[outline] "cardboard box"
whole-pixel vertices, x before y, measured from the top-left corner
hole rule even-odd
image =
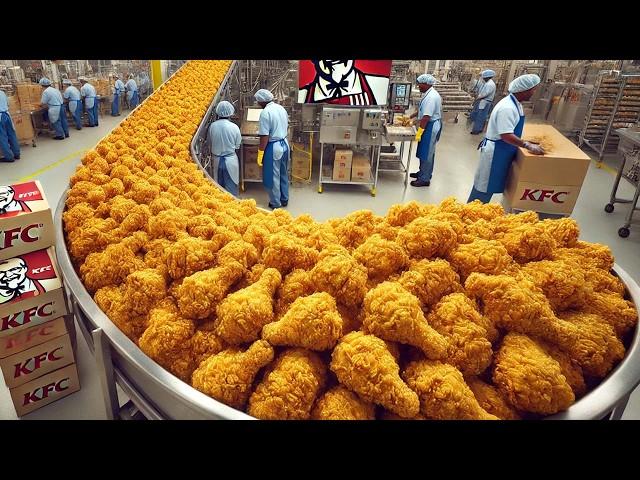
[[[548,125],[525,124],[523,135],[525,139],[534,136],[546,136],[553,144],[552,150],[543,156],[535,155],[524,149],[519,148],[516,158],[511,167],[504,193],[505,205],[520,210],[533,210],[541,213],[558,214],[570,214],[573,210],[590,164],[590,158],[574,144],[554,128]]]
[[[6,358],[0,361],[0,365],[7,387],[12,388],[19,386],[53,371],[74,363],[74,355],[69,334],[64,334],[45,343],[31,348]]]
[[[351,168],[353,156],[353,151],[349,150],[337,149],[335,153],[333,168],[333,180],[340,181],[351,181]]]
[[[351,181],[356,182],[360,182],[367,183],[371,182],[371,168],[370,161],[368,157],[363,155],[355,155],[352,162]]]
[[[55,237],[51,211],[41,185],[37,180],[24,183],[11,185],[0,185],[0,213],[0,229],[0,260],[11,258],[30,251],[43,249],[55,244]]]
[[[55,255],[54,246],[46,249],[28,253],[9,259],[0,262],[0,337],[12,335],[31,327],[36,326],[57,318],[67,313],[67,309],[63,287],[55,262]]]
[[[30,114],[29,112],[15,112],[11,114],[16,135],[20,143],[31,142],[35,136],[35,132],[33,126]]]
[[[18,96],[17,95],[7,96],[8,102],[8,108],[9,113],[12,117],[17,113],[21,111],[20,101]]]
[[[38,84],[27,82],[29,83],[20,83],[16,84],[16,90],[22,109],[26,110],[28,106],[35,105],[39,105],[42,97],[43,91],[42,87]]]
[[[0,337],[0,359],[10,356],[46,342],[67,333],[65,317],[60,317],[48,322],[25,329],[15,334],[2,337]]]
[[[55,401],[65,397],[80,390],[80,385],[76,364],[72,364],[55,371],[20,386],[11,389],[10,393],[18,416],[23,416]]]
[[[291,166],[292,176],[302,179],[308,179],[310,176],[310,165],[311,159],[307,153],[302,152],[295,150],[293,150],[291,158]]]

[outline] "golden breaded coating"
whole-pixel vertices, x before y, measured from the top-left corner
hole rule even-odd
[[[236,409],[244,410],[251,394],[252,383],[260,370],[273,361],[274,355],[273,347],[263,340],[257,340],[245,350],[238,347],[231,347],[205,359],[193,373],[192,378],[192,384],[194,388]]]
[[[170,244],[165,251],[165,260],[168,273],[173,280],[181,279],[197,272],[203,270],[213,267],[216,261],[216,253],[221,246],[216,242],[196,238],[184,235],[175,242]]]
[[[516,214],[509,214],[497,217],[490,221],[496,239],[500,238],[507,232],[514,228],[517,228],[524,225],[532,225],[539,222],[539,218],[537,213],[529,210]]]
[[[569,261],[556,261],[544,260],[536,262],[531,262],[523,266],[522,272],[529,276],[535,285],[541,289],[549,301],[554,311],[558,312],[573,308],[581,308],[592,291],[579,264]]]
[[[196,368],[200,365],[200,363],[212,355],[219,353],[228,346],[225,343],[215,332],[214,321],[210,321],[208,322],[201,323],[196,327],[196,331],[191,339],[191,346],[194,358],[194,364]]]
[[[432,219],[427,217],[414,220],[399,231],[397,239],[398,244],[403,247],[410,257],[418,259],[438,257],[444,257],[457,245],[457,235],[454,229],[447,222]]]
[[[166,238],[175,241],[186,229],[187,223],[189,219],[189,211],[179,208],[173,208],[168,210],[163,210],[156,215],[149,218],[147,231],[152,239],[161,238]]]
[[[568,218],[554,219],[546,219],[541,221],[540,223],[555,241],[558,247],[574,247],[578,241],[580,231],[577,223],[574,219],[566,217]]]
[[[314,293],[315,289],[311,277],[310,272],[302,269],[295,269],[286,276],[278,289],[276,307],[276,316],[279,317],[285,313],[289,307],[297,298]]]
[[[477,239],[469,243],[463,244],[459,244],[454,250],[450,252],[447,258],[455,270],[465,279],[474,272],[490,274],[498,274],[510,269],[514,264],[513,259],[502,244],[494,240]]]
[[[416,262],[412,262],[409,269],[402,273],[397,282],[418,298],[424,307],[428,307],[438,302],[443,296],[463,290],[460,281],[459,275],[455,272],[447,261],[442,259],[434,260],[421,260]]]
[[[317,400],[311,414],[311,419],[316,420],[375,420],[375,406],[361,399],[354,393],[350,391],[342,385],[338,385],[328,391]]]
[[[373,335],[368,335],[362,332],[353,332],[342,337],[333,352],[330,367],[337,377],[339,382],[368,402],[382,405],[387,409],[405,418],[415,417],[418,413],[420,405],[417,395],[400,379],[398,363],[390,352],[384,341]]]
[[[571,359],[569,355],[562,351],[557,347],[546,342],[538,341],[538,345],[542,347],[547,354],[557,361],[560,366],[562,372],[573,391],[576,398],[577,399],[585,393],[586,387],[582,369],[576,362]]]
[[[130,313],[128,307],[123,301],[121,288],[109,286],[101,288],[95,293],[94,298],[97,305],[122,332],[130,339],[136,343],[147,327],[147,315],[135,315]]]
[[[68,238],[69,251],[76,262],[82,263],[89,254],[102,251],[109,244],[119,242],[118,238],[114,236],[112,232],[116,228],[117,224],[112,218],[103,219],[95,218],[90,218],[80,227],[69,233]]]
[[[89,254],[80,268],[80,275],[87,290],[92,293],[105,286],[116,286],[123,282],[126,277],[135,271],[145,269],[145,264],[141,259],[136,256],[137,252],[128,247],[124,241],[119,243],[109,245],[102,251]]]
[[[424,217],[433,212],[436,208],[432,205],[422,204],[415,201],[411,201],[404,204],[395,204],[390,207],[385,217],[386,222],[390,225],[396,227],[401,227],[407,225],[417,218]]]
[[[553,238],[541,224],[535,224],[533,225],[522,225],[511,229],[504,233],[504,236],[498,240],[504,246],[511,257],[518,263],[523,263],[550,258],[555,247],[555,241]]]
[[[311,350],[320,351],[332,349],[342,335],[343,320],[338,312],[335,300],[326,291],[306,296],[297,298],[291,305],[288,311],[277,321],[265,325],[262,331],[262,338],[266,340],[273,345],[305,348]]]
[[[624,296],[626,289],[623,282],[616,276],[607,271],[595,267],[582,265],[581,267],[584,273],[585,279],[589,284],[593,291],[607,293],[605,292],[615,293],[621,296]]]
[[[324,256],[321,255],[320,259],[311,271],[311,277],[316,291],[323,291],[328,293],[335,298],[337,302],[349,307],[359,306],[362,302],[367,289],[367,270],[345,251],[341,252],[337,251],[323,251]]]
[[[383,239],[380,235],[374,234],[354,250],[353,257],[367,269],[369,279],[377,279],[381,281],[398,271],[408,264],[409,259],[403,248],[395,242]]]
[[[592,313],[600,316],[615,329],[617,335],[621,337],[631,330],[636,326],[638,319],[638,314],[634,304],[630,301],[626,300],[620,295],[616,293],[610,293],[606,292],[593,292],[587,299],[583,310],[586,313]]]
[[[587,265],[604,270],[608,272],[613,268],[614,258],[609,247],[601,244],[581,241],[577,241],[575,246],[566,248],[558,248],[553,251],[553,259],[561,260],[567,258],[572,259],[583,265]]]
[[[235,262],[240,263],[245,269],[249,269],[258,262],[258,256],[256,248],[251,244],[241,240],[237,240],[228,243],[217,252],[217,261],[219,265],[223,265]]]
[[[520,420],[521,417],[517,410],[512,406],[497,388],[484,382],[476,377],[467,377],[465,381],[473,393],[480,406],[487,412],[501,420]]]
[[[81,227],[88,219],[93,217],[95,210],[87,202],[82,202],[77,204],[63,213],[63,220],[66,232],[70,233]]]
[[[474,223],[480,220],[489,221],[504,216],[505,214],[504,208],[499,204],[494,203],[482,204],[479,200],[475,200],[462,206],[460,216],[461,220],[466,224]]]
[[[271,235],[262,253],[262,261],[266,266],[278,269],[284,275],[295,269],[302,269],[307,270],[312,268],[316,263],[318,256],[317,250],[303,245],[300,239],[284,233],[278,233]]]
[[[420,412],[427,417],[440,420],[498,420],[495,416],[488,413],[479,405],[473,393],[466,384],[460,371],[448,364],[437,361],[425,360],[410,362],[403,373],[403,378],[409,387],[417,393],[420,400]]]
[[[377,224],[382,221],[382,217],[375,215],[370,210],[358,210],[340,219],[330,219],[329,223],[333,228],[334,232],[338,239],[339,243],[350,251],[356,248],[366,240],[373,232]]]
[[[309,419],[311,410],[316,399],[325,385],[327,373],[325,365],[317,354],[304,349],[294,348],[283,351],[278,357],[268,368],[260,382],[250,397],[247,413],[257,418],[267,420],[304,420]]]

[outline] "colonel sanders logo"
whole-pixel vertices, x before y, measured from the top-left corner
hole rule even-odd
[[[46,292],[45,288],[39,280],[29,278],[27,262],[19,257],[6,260],[0,260],[0,304],[8,303],[17,299],[32,297]]]
[[[15,199],[15,190],[10,186],[0,186],[0,215],[5,214],[9,212],[29,212],[32,210],[23,202]]]

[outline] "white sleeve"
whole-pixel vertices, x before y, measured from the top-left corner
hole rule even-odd
[[[430,95],[426,97],[424,101],[424,105],[423,116],[426,115],[430,117],[432,117],[436,112],[437,107],[437,103],[435,97]]]
[[[496,112],[496,127],[498,134],[502,134],[513,133],[515,128],[519,121],[520,117],[518,113],[515,109],[511,108],[503,108]]]

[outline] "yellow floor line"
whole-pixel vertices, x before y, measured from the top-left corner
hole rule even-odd
[[[603,162],[601,163],[594,160],[596,162],[596,166],[597,168],[601,168],[612,175],[615,176],[617,175],[617,171],[618,170],[614,169]]]
[[[30,174],[18,179],[18,182],[23,182],[33,178],[68,161],[80,156],[85,153],[88,149],[79,150],[74,152]]]

